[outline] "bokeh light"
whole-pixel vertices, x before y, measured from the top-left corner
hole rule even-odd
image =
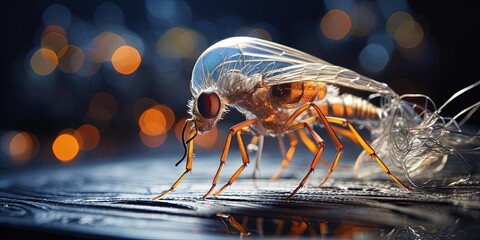
[[[386,27],[389,34],[395,41],[398,45],[404,48],[414,48],[420,45],[423,40],[424,36],[424,32],[422,27],[413,18],[410,14],[402,11],[398,11],[391,15],[388,19],[386,23]]]
[[[38,152],[39,148],[39,144],[37,138],[33,135],[29,133],[25,132],[21,132],[14,135],[11,139],[9,143],[9,154],[15,164],[22,165],[32,159]]]
[[[77,140],[72,134],[68,133],[62,133],[55,139],[52,145],[52,150],[55,156],[59,161],[64,162],[68,162],[75,158],[77,155],[80,149],[79,144]]]
[[[155,24],[170,25],[187,25],[190,23],[192,14],[189,5],[183,1],[179,0],[165,0],[161,1],[155,0],[146,0],[145,5],[148,11],[152,17],[150,19],[151,23]]]
[[[362,67],[367,70],[367,71],[376,73],[381,71],[385,68],[389,61],[389,55],[386,49],[382,46],[378,44],[369,44],[361,51],[359,57],[359,61]]]
[[[85,124],[81,126],[74,132],[74,137],[76,138],[79,145],[79,148],[84,151],[91,151],[95,149],[99,143],[100,141],[100,133],[98,129],[94,126],[90,124]]]
[[[94,13],[94,20],[96,24],[101,26],[104,25],[123,24],[124,20],[124,15],[122,9],[117,5],[111,2],[104,2],[97,7]]]
[[[68,28],[71,22],[72,17],[71,13],[69,9],[63,5],[59,4],[53,4],[46,8],[43,14],[43,21],[45,25],[50,25],[54,24],[59,25],[64,28]]]
[[[59,59],[58,68],[62,71],[66,73],[73,73],[78,71],[83,66],[85,59],[85,57],[82,50],[78,47],[74,45],[68,45],[61,50],[61,57],[59,57]]]
[[[55,52],[49,49],[45,48],[40,48],[33,54],[30,61],[30,65],[33,71],[37,74],[42,76],[46,76],[50,74],[54,71],[58,64],[58,60],[57,56]]]
[[[341,10],[337,9],[333,9],[326,13],[322,18],[320,23],[320,27],[324,35],[328,38],[334,40],[340,40],[346,37],[349,33],[351,29],[352,25],[350,17],[347,13]]]
[[[100,92],[95,95],[90,101],[89,107],[89,111],[88,113],[94,118],[101,121],[109,121],[115,114],[117,110],[118,105],[116,100],[111,94],[103,92]]]
[[[152,107],[145,111],[140,117],[138,121],[139,126],[142,132],[146,134],[147,135],[152,136],[159,135],[163,133],[167,130],[166,123],[166,119],[163,113],[158,109],[154,107]]]
[[[95,51],[100,57],[103,61],[110,61],[114,52],[120,47],[126,45],[127,45],[127,43],[125,39],[121,36],[115,33],[111,32],[102,32],[93,40],[92,47]]]
[[[362,3],[354,5],[350,12],[350,16],[352,25],[351,30],[352,35],[359,37],[366,36],[372,32],[376,25],[377,16],[374,12],[375,7],[373,3],[369,2],[362,2]]]
[[[408,20],[410,21],[405,21],[400,24],[395,30],[394,34],[394,38],[398,45],[405,48],[414,48],[418,46],[423,40],[424,36],[423,28],[421,27],[419,23],[415,22],[416,21]]]
[[[138,51],[134,48],[130,46],[122,46],[117,49],[114,52],[111,59],[112,64],[115,70],[120,73],[123,74],[127,75],[132,73],[136,71],[139,66],[141,62],[141,57]]]
[[[206,45],[205,40],[201,35],[193,30],[181,27],[174,27],[165,32],[162,36],[157,42],[156,46],[158,53],[173,57],[192,58],[198,57],[205,46]]]
[[[47,48],[53,51],[57,54],[58,57],[61,57],[63,52],[62,51],[68,44],[68,42],[65,33],[61,34],[63,33],[56,31],[49,31],[42,35],[41,43],[41,47],[43,48]]]

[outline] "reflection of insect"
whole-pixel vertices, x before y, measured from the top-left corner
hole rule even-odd
[[[440,171],[443,167],[447,159],[458,158],[464,167],[463,175],[451,181],[455,183],[468,179],[470,170],[460,152],[464,151],[469,152],[479,150],[480,135],[476,133],[463,133],[460,127],[480,106],[480,102],[475,103],[451,119],[442,118],[439,114],[443,106],[433,111],[426,108],[431,99],[422,95],[397,95],[387,84],[375,81],[297,50],[271,42],[247,37],[234,37],[219,42],[207,49],[197,60],[192,74],[191,91],[194,98],[189,103],[191,118],[186,121],[183,131],[185,133],[188,121],[193,123],[189,139],[183,141],[186,147],[184,156],[177,165],[187,156],[186,170],[170,188],[154,199],[159,199],[173,190],[192,168],[193,150],[193,140],[198,133],[202,134],[211,130],[223,116],[229,106],[234,107],[246,116],[247,120],[232,127],[229,131],[218,169],[211,188],[204,196],[205,199],[214,189],[228,154],[232,137],[237,136],[243,163],[223,187],[213,194],[216,196],[235,181],[249,162],[247,148],[243,140],[242,133],[253,133],[252,145],[257,150],[256,161],[260,159],[264,136],[281,137],[287,134],[290,140],[290,148],[285,151],[281,169],[276,174],[277,178],[289,163],[295,151],[298,140],[295,133],[299,134],[301,141],[315,154],[307,173],[298,186],[287,199],[291,199],[306,182],[320,160],[325,144],[324,140],[313,130],[311,124],[318,123],[324,126],[337,151],[329,170],[320,185],[326,181],[337,166],[343,147],[338,134],[351,138],[365,149],[357,159],[356,170],[360,163],[370,160],[375,160],[382,170],[399,185],[406,189],[411,189],[390,171],[389,167],[401,169],[413,187],[422,186],[428,184],[433,185],[431,177],[421,184],[414,181],[413,176],[430,176]],[[350,94],[339,94],[339,87],[348,88],[372,93],[371,98],[380,97],[381,106],[377,107],[366,100]],[[351,123],[359,123],[370,130],[375,140],[369,145]],[[414,104],[404,100],[408,98],[425,98],[425,106]],[[480,84],[477,82],[454,95],[447,103],[464,92]],[[456,119],[462,115],[467,115],[459,124]],[[314,141],[306,135],[307,130]],[[393,165],[387,167],[386,163]]]

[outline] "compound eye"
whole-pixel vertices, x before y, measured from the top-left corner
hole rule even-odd
[[[213,118],[219,113],[221,105],[220,99],[216,93],[212,92],[202,92],[199,96],[197,100],[197,108],[202,117],[203,117],[207,119],[211,119]]]

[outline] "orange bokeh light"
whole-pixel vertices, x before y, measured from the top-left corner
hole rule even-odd
[[[328,38],[335,40],[340,40],[344,38],[348,35],[351,30],[352,25],[350,17],[347,13],[341,10],[337,9],[333,9],[325,14],[322,18],[320,23],[320,27],[324,35]]]
[[[58,56],[59,57],[63,56],[60,54],[62,49],[64,49],[68,44],[66,37],[64,34],[57,32],[48,32],[42,37],[41,42],[41,47],[43,48],[47,48],[55,52]]]
[[[36,138],[32,135],[28,133],[24,132],[20,132],[13,136],[9,143],[9,153],[15,164],[24,164],[34,157],[38,151],[38,142]]]
[[[99,130],[94,126],[89,124],[85,124],[81,126],[75,131],[74,135],[78,142],[80,149],[86,151],[90,151],[96,148],[100,141],[100,135]]]
[[[136,71],[138,68],[141,62],[141,57],[138,51],[134,48],[130,46],[125,46],[120,47],[115,50],[112,56],[111,61],[114,68],[119,73],[127,75],[132,73]]]
[[[166,124],[165,126],[166,130],[169,130],[173,125],[175,121],[175,116],[173,110],[169,107],[165,105],[159,104],[158,104],[153,107],[153,108],[157,109],[162,112],[166,120]]]
[[[54,154],[57,159],[63,162],[68,162],[75,158],[76,157],[78,153],[80,148],[77,140],[72,134],[68,133],[62,133],[55,139],[52,145],[52,150]]]
[[[58,60],[57,56],[55,52],[49,49],[45,48],[41,48],[35,52],[32,56],[30,62],[31,67],[34,72],[39,75],[44,76],[48,75],[54,71],[58,64]]]
[[[154,107],[147,109],[140,117],[138,121],[141,131],[147,135],[153,136],[162,134],[163,133],[167,130],[166,125],[166,119],[163,113],[158,109]]]

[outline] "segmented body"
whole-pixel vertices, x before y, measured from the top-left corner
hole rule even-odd
[[[214,91],[224,100],[227,105],[234,107],[244,114],[247,119],[258,119],[263,126],[264,131],[257,129],[261,134],[273,136],[285,134],[282,129],[286,121],[296,109],[305,104],[312,102],[322,107],[328,115],[346,117],[351,120],[378,119],[381,110],[367,101],[352,95],[339,95],[338,86],[351,87],[361,90],[396,96],[398,95],[385,84],[375,81],[360,75],[350,70],[330,64],[320,59],[291,48],[257,39],[237,37],[224,40],[210,47],[199,58],[194,68],[191,83],[192,96],[196,96],[203,91]],[[305,114],[299,117],[298,121],[311,117],[316,114]]]
[[[284,155],[281,169],[273,176],[278,178],[289,163],[296,149],[297,141],[293,133],[298,132],[305,145],[314,153],[314,157],[306,174],[296,189],[288,196],[287,200],[291,199],[304,185],[320,160],[325,144],[324,140],[313,129],[311,125],[318,123],[326,128],[328,136],[332,141],[337,152],[325,177],[320,184],[325,183],[337,165],[344,147],[338,135],[344,135],[352,139],[365,150],[358,156],[354,169],[358,170],[361,163],[370,161],[377,164],[376,169],[381,170],[403,188],[411,189],[393,174],[390,168],[394,168],[414,186],[437,186],[439,182],[433,180],[433,176],[444,168],[446,162],[457,159],[464,169],[453,178],[441,175],[441,184],[453,184],[464,181],[470,177],[470,169],[462,154],[480,151],[480,133],[464,133],[460,127],[480,106],[480,101],[464,109],[451,119],[443,118],[440,114],[441,109],[456,97],[473,88],[480,85],[479,81],[457,92],[443,105],[437,109],[428,96],[417,94],[399,96],[387,84],[373,80],[348,69],[330,63],[292,48],[260,39],[244,37],[235,37],[220,41],[209,48],[199,57],[193,70],[191,82],[192,99],[189,113],[193,116],[186,122],[193,122],[193,127],[190,132],[190,139],[183,142],[188,146],[183,157],[177,165],[187,156],[186,170],[169,189],[154,199],[161,198],[173,190],[192,168],[193,150],[193,139],[198,133],[202,134],[211,130],[226,112],[228,107],[235,108],[246,116],[246,120],[233,126],[229,132],[211,188],[204,196],[205,199],[216,186],[222,168],[226,161],[232,139],[236,135],[242,157],[242,164],[223,187],[213,194],[216,196],[234,182],[250,162],[242,134],[248,132],[253,133],[255,137],[251,144],[257,149],[257,164],[261,156],[264,136],[282,137],[287,133],[290,139],[289,151],[282,151]],[[365,99],[352,95],[339,93],[339,87],[372,93],[369,98],[380,97],[380,106],[375,106]],[[371,144],[362,137],[352,123],[359,123],[369,129],[373,138]],[[406,100],[410,98],[424,99],[425,103],[421,106]],[[307,138],[303,131],[309,132],[313,142]],[[413,179],[414,176],[422,176],[420,183]],[[466,115],[462,121],[456,122],[461,115]],[[428,105],[433,105],[433,109],[429,109]]]

